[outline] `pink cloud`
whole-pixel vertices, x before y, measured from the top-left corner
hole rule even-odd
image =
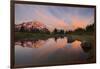
[[[67,23],[63,22],[65,21],[61,19],[59,19],[56,17],[49,15],[46,14],[48,13],[42,10],[41,11],[41,12],[37,10],[35,11],[37,16],[38,16],[37,20],[39,20],[43,22],[44,24],[45,22],[45,24],[51,32],[53,30],[56,28],[58,29],[62,29],[66,30],[67,28]]]
[[[74,30],[78,28],[86,28],[87,25],[89,25],[89,19],[83,19],[76,16],[72,16],[72,18],[71,29]]]
[[[50,14],[49,15],[47,11],[44,10],[46,9],[37,8],[37,11],[36,9],[34,14],[36,15],[36,20],[38,20],[44,23],[50,31],[52,31],[56,28],[59,29],[70,30],[74,30],[78,28],[84,28],[88,25],[91,24],[91,20],[93,23],[93,17],[89,18],[90,19],[84,18],[80,18],[77,16],[69,16],[71,19],[71,23],[69,24],[62,19],[60,19]]]

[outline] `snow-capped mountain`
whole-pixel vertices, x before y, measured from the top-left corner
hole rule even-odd
[[[15,24],[15,31],[20,31],[22,27],[25,31],[26,30],[29,31],[37,29],[39,30],[46,31],[50,31],[46,28],[46,24],[45,26],[42,22],[36,21],[32,21],[30,22],[24,22],[20,24]]]

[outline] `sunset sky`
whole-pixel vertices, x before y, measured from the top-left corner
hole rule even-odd
[[[19,24],[23,22],[34,21],[38,21],[44,23],[47,27],[48,29],[52,31],[52,30],[56,28],[59,29],[70,30],[74,30],[78,28],[85,28],[86,26],[91,24],[94,23],[94,8],[89,8],[77,7],[57,6],[53,6],[41,5],[37,5],[21,4],[16,4],[15,7],[15,24]]]

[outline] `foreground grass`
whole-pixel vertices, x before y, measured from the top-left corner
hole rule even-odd
[[[23,39],[28,39],[26,38],[31,39],[45,39],[53,37],[62,37],[66,35],[56,34],[48,34],[40,33],[36,33],[24,32],[15,32],[15,38],[16,40]]]
[[[76,39],[81,41],[85,40],[86,41],[94,41],[95,40],[95,36],[93,35],[89,35],[85,34],[81,35],[72,35],[71,33],[70,37],[71,35],[73,39]]]
[[[37,33],[23,32],[15,32],[15,40],[28,39],[45,39],[55,37],[66,37],[64,36],[69,37],[73,37],[71,38],[76,39],[82,41],[84,40],[89,41],[94,41],[95,40],[95,36],[91,34],[80,34],[82,35],[78,34],[47,34],[41,33]]]

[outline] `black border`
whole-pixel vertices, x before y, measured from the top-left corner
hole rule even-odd
[[[10,64],[10,68],[21,68],[34,67],[42,67],[42,65],[35,66],[29,65],[31,66],[24,66],[16,67],[14,66],[15,60],[14,61],[15,57],[14,46],[14,34],[15,36],[14,31],[14,20],[15,22],[14,16],[15,8],[15,4],[30,4],[43,5],[56,6],[63,6],[67,7],[65,6],[74,7],[80,7],[93,8],[95,9],[94,12],[94,17],[95,21],[94,19],[95,26],[94,30],[95,28],[95,34],[94,32],[95,38],[95,42],[94,43],[96,48],[96,7],[95,5],[85,5],[75,4],[71,4],[57,3],[44,2],[40,2],[28,1],[11,1],[10,7],[11,13],[10,11],[11,16],[10,19],[11,17],[11,22],[10,27],[11,25],[10,30],[11,31],[10,34],[11,34],[10,37],[11,37],[10,42],[11,48],[10,52],[11,56],[10,54],[10,61],[11,59]],[[43,65],[46,66],[52,66],[65,65],[77,65],[75,64],[71,63],[73,64],[63,64],[49,65]],[[95,60],[91,63],[96,63],[96,54],[95,55]],[[89,63],[79,63],[80,64],[91,64]],[[96,53],[96,49],[95,52]],[[78,63],[77,63],[77,64],[78,64]]]

